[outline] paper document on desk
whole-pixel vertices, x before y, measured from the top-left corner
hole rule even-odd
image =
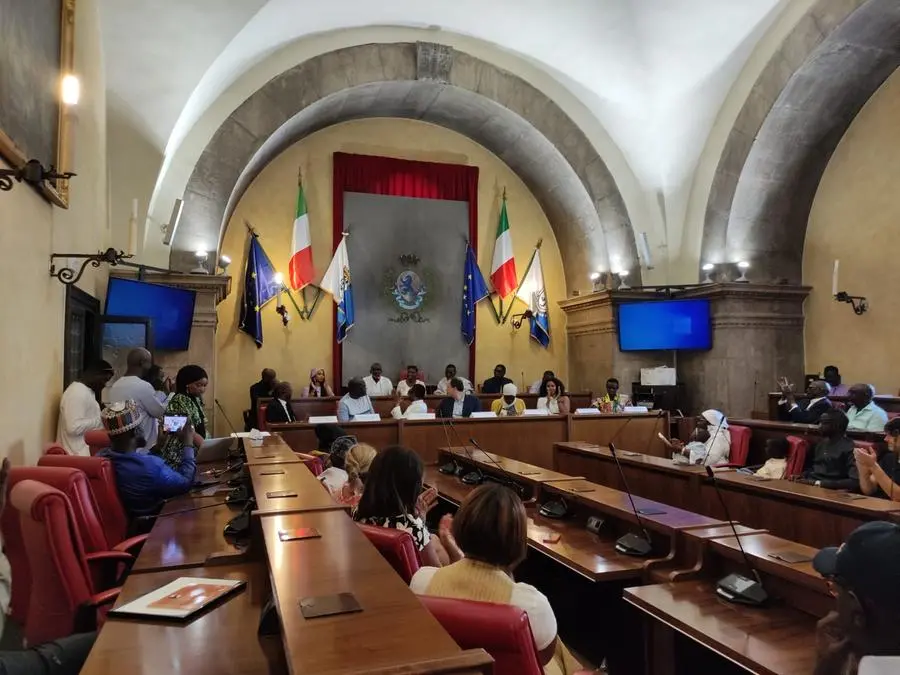
[[[181,577],[166,585],[116,609],[111,610],[109,614],[133,615],[162,618],[185,619],[229,593],[245,585],[246,581],[240,580]]]
[[[262,438],[267,437],[271,435],[271,433],[267,431],[262,431],[256,430],[256,435],[253,431],[247,432],[233,432],[230,437],[243,439],[248,438]]]

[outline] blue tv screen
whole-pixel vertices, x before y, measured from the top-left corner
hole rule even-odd
[[[709,350],[712,346],[712,330],[709,300],[704,299],[692,300],[651,301],[647,302],[623,303],[618,305],[618,331],[619,347],[621,351],[675,350]]]
[[[194,291],[133,280],[110,277],[107,291],[105,313],[111,316],[150,317],[155,348],[162,350],[183,351],[188,349],[196,296]]]

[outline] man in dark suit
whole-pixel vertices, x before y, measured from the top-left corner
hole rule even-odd
[[[833,408],[828,396],[831,387],[823,380],[812,380],[809,385],[806,392],[807,400],[798,403],[790,385],[782,386],[784,398],[780,405],[783,417],[793,422],[808,424],[818,424],[823,413]]]
[[[279,382],[274,389],[274,399],[266,406],[266,422],[272,424],[279,424],[296,422],[297,420],[291,406],[292,393],[292,387],[290,383],[286,382]]]
[[[455,377],[450,380],[447,390],[448,396],[441,401],[436,410],[436,416],[445,418],[458,417],[470,417],[473,412],[478,412],[481,408],[480,401],[475,395],[467,395],[465,392],[465,385],[459,377]]]

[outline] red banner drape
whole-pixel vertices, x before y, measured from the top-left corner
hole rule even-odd
[[[462,201],[468,202],[469,225],[469,238],[473,249],[477,251],[477,222],[478,204],[477,199],[479,168],[474,166],[416,161],[376,156],[334,153],[333,158],[333,251],[339,244],[344,230],[344,192],[353,192],[416,198]],[[337,343],[336,322],[333,321],[334,340],[333,363],[334,380],[336,387],[340,387],[342,380],[342,346]],[[474,381],[474,343],[470,348],[469,379]]]

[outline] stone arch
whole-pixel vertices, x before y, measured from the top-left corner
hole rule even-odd
[[[283,149],[313,131],[347,120],[368,117],[403,117],[425,120],[464,134],[498,155],[525,182],[543,208],[553,228],[565,263],[568,289],[588,287],[587,275],[601,266],[608,268],[610,254],[618,256],[639,275],[634,237],[624,201],[605,163],[575,123],[551,100],[523,80],[484,61],[442,45],[426,43],[364,44],[333,51],[304,62],[270,80],[233,112],[217,130],[202,153],[185,188],[183,216],[173,241],[170,264],[177,269],[191,265],[191,240],[219,240],[235,203],[257,173]]]
[[[754,85],[729,136],[716,171],[706,211],[700,263],[729,261],[740,258],[752,260],[757,273],[767,278],[786,278],[794,284],[802,281],[802,256],[808,218],[819,182],[833,152],[861,107],[900,64],[900,5],[893,0],[822,0],[794,29]]]

